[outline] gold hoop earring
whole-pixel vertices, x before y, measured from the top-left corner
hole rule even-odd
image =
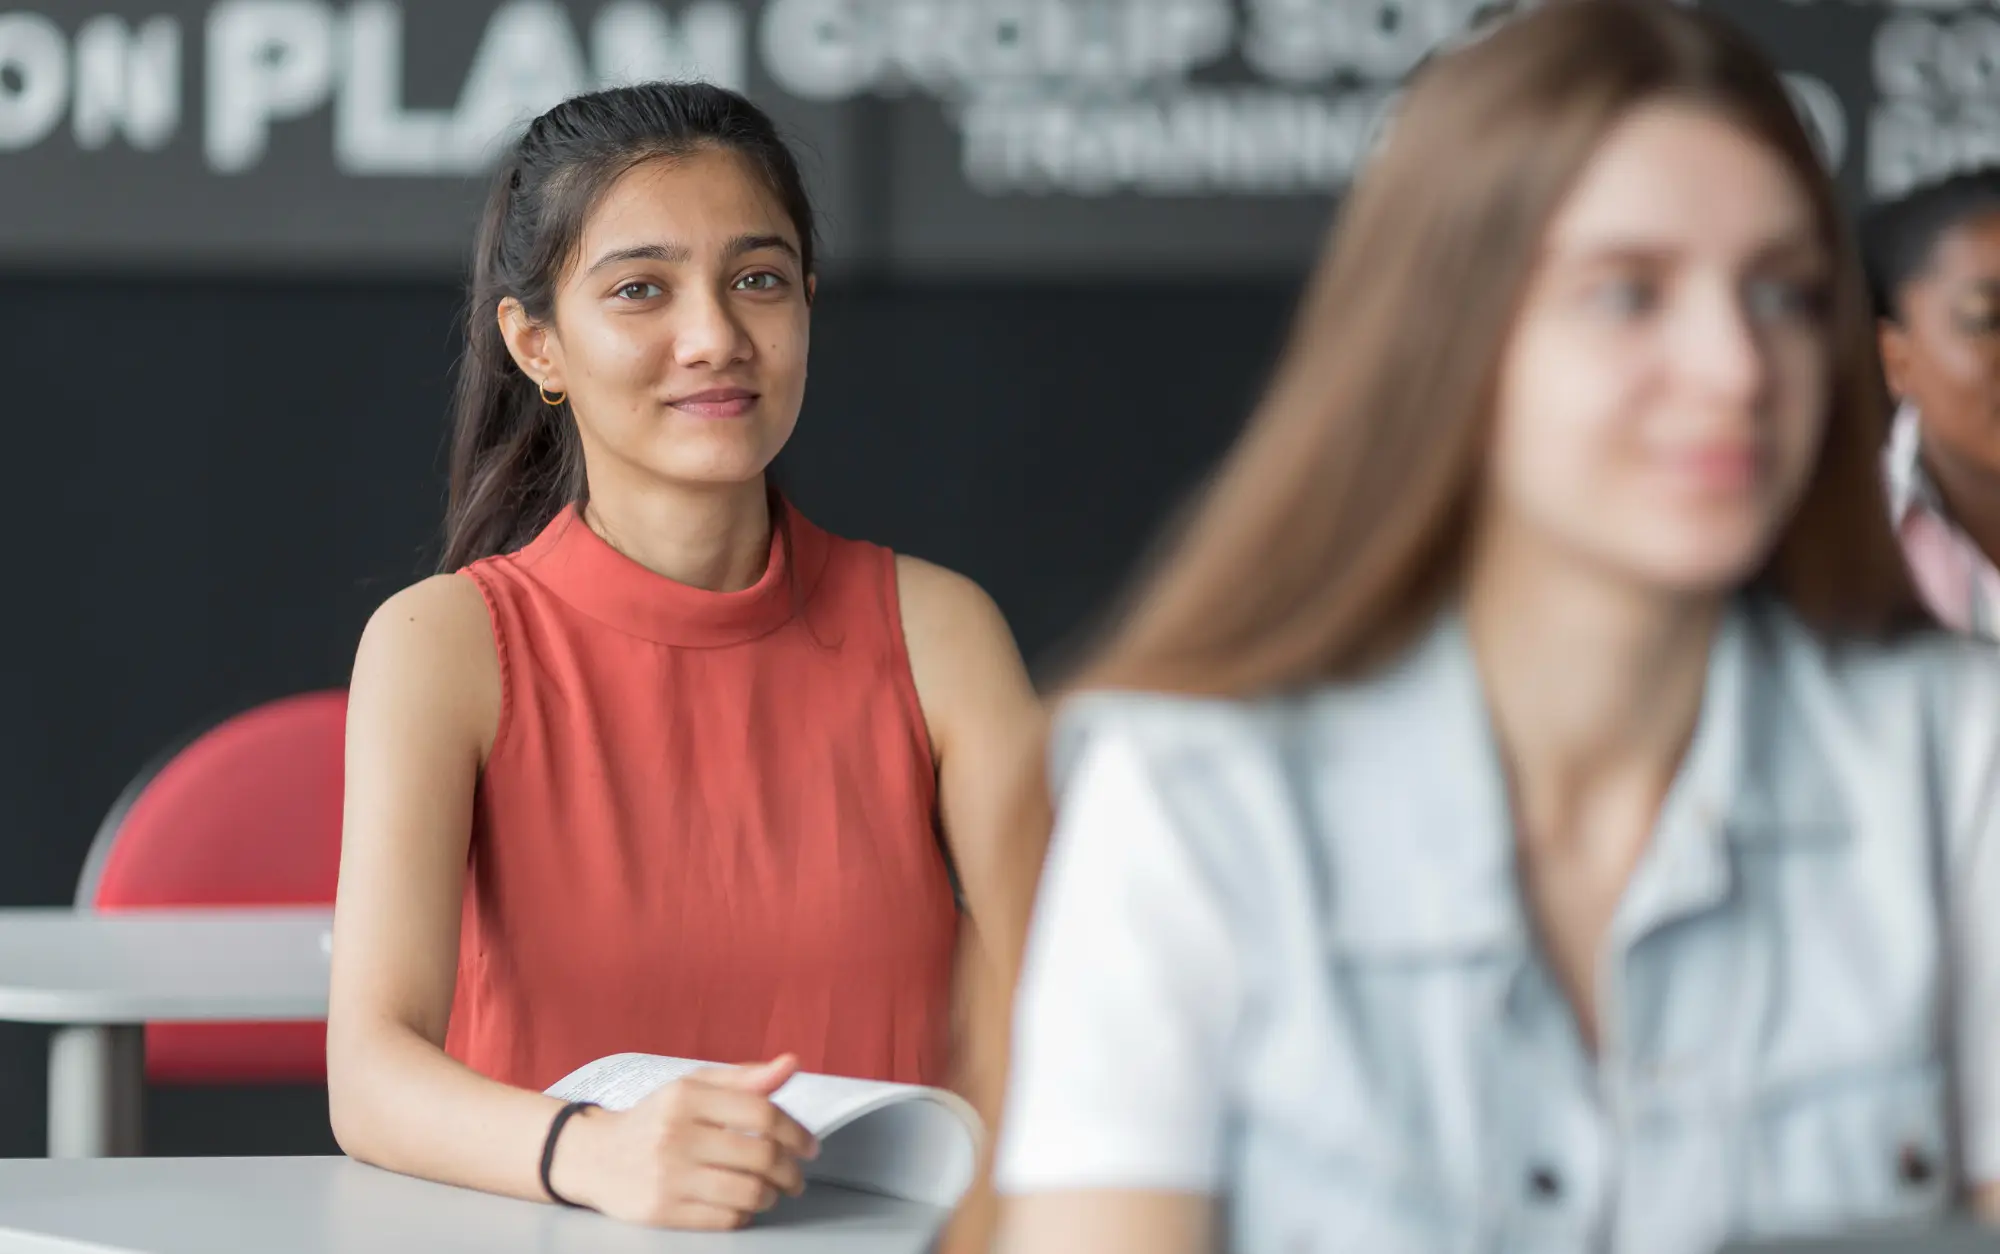
[[[566,401],[567,395],[566,391],[558,391],[552,399],[545,384],[538,384],[538,391],[543,402],[552,407],[559,407]]]

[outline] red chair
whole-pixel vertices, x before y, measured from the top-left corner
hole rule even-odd
[[[108,911],[155,907],[330,905],[334,901],[341,829],[346,693],[331,690],[288,697],[242,712],[201,733],[153,763],[125,789],[99,828],[81,876],[76,902],[78,909]],[[146,1029],[146,1072],[148,1081],[185,1084],[258,1082],[325,1083],[325,1024],[158,1024]]]

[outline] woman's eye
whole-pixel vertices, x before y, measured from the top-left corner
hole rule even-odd
[[[767,291],[774,290],[783,284],[783,278],[772,272],[757,272],[740,278],[735,285],[737,290],[746,291]]]
[[[663,294],[660,285],[644,281],[634,281],[620,287],[615,294],[621,299],[633,301],[651,299]]]
[[[2000,308],[1992,305],[1966,305],[1954,311],[1954,319],[1962,330],[1972,334],[1990,334],[2000,329]]]
[[[1640,317],[1654,309],[1658,303],[1660,294],[1658,285],[1650,280],[1633,277],[1606,280],[1597,284],[1588,293],[1589,303],[1598,311],[1621,319]]]
[[[1816,282],[1774,278],[1753,281],[1746,291],[1746,303],[1752,316],[1760,321],[1778,321],[1817,317],[1824,309],[1826,298],[1824,285]]]

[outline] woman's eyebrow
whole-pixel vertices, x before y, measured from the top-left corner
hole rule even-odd
[[[725,258],[734,259],[749,253],[766,249],[777,249],[787,254],[794,260],[799,260],[799,250],[784,236],[773,234],[743,234],[733,239],[725,249]]]
[[[685,264],[691,257],[691,251],[683,245],[654,243],[616,249],[602,255],[592,264],[587,273],[595,273],[608,267],[634,261],[658,261],[673,264]]]
[[[592,264],[587,272],[592,274],[609,267],[636,261],[656,261],[672,264],[686,264],[692,257],[692,250],[685,245],[666,243],[651,243],[615,249],[602,255]],[[725,259],[733,260],[749,253],[766,249],[779,249],[795,260],[799,259],[798,249],[784,236],[772,234],[744,234],[733,238],[724,248]]]

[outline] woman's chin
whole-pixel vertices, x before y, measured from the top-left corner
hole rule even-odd
[[[654,478],[663,483],[687,488],[716,489],[747,485],[757,482],[768,468],[768,460],[746,457],[739,459],[717,460],[689,460],[654,464],[649,467]]]
[[[1767,561],[1769,546],[1762,544],[1691,546],[1678,552],[1657,552],[1637,565],[1643,581],[1671,594],[1692,597],[1729,595],[1748,585]]]
[[[691,431],[679,430],[656,442],[637,460],[658,479],[684,484],[717,487],[750,482],[762,475],[785,442],[782,438],[771,439],[772,433],[758,424],[731,422],[708,424]]]
[[[680,439],[655,445],[633,460],[654,479],[688,486],[721,487],[754,481],[765,471],[776,452],[749,432],[741,430],[727,434],[719,433],[703,438]]]

